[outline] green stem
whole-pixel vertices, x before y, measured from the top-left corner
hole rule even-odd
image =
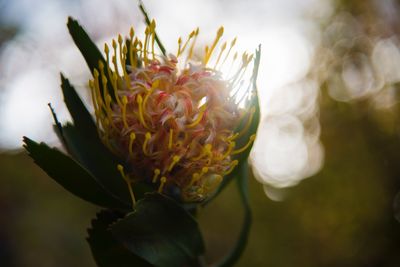
[[[233,266],[240,258],[244,251],[247,244],[249,234],[252,220],[251,215],[251,211],[249,203],[248,184],[248,164],[242,164],[239,171],[240,175],[236,179],[237,184],[239,193],[244,210],[244,218],[241,230],[239,236],[235,245],[226,257],[219,262],[211,266],[213,267],[226,267]]]

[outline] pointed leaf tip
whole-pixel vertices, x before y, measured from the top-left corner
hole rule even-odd
[[[67,190],[73,194],[93,204],[105,207],[126,209],[125,204],[116,199],[107,191],[80,165],[75,161],[55,148],[51,148],[44,143],[38,143],[25,136],[23,138],[24,145],[23,146],[27,151],[29,155],[39,167],[47,173],[50,177]]]
[[[74,42],[80,51],[84,58],[92,74],[94,73],[95,69],[99,69],[99,62],[103,63],[103,65],[106,65],[106,62],[102,54],[96,45],[81,25],[76,20],[71,17],[68,18],[67,26],[70,34]],[[107,88],[103,88],[103,84],[100,82],[100,87],[101,95],[103,95],[103,90],[108,90],[109,93],[113,100],[115,99],[112,86],[109,82],[107,85]],[[107,80],[111,80],[107,71],[104,74]]]

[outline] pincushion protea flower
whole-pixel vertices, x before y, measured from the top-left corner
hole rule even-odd
[[[236,40],[220,44],[223,28],[219,29],[213,43],[199,50],[195,43],[200,30],[193,31],[185,41],[178,39],[178,53],[167,55],[155,31],[155,22],[150,22],[141,2],[139,6],[146,18],[147,26],[143,42],[139,40],[132,29],[126,41],[120,36],[112,42],[112,46],[104,45],[104,56],[76,20],[69,18],[67,25],[72,38],[84,57],[94,77],[89,81],[95,113],[95,121],[68,80],[61,74],[61,85],[65,102],[74,123],[61,124],[51,106],[55,129],[68,155],[57,149],[24,137],[24,146],[34,160],[52,179],[77,196],[96,205],[106,208],[97,215],[88,231],[88,241],[97,264],[104,267],[127,266],[199,266],[205,250],[201,232],[193,215],[199,203],[206,203],[218,194],[230,180],[236,179],[239,195],[244,211],[244,219],[238,240],[231,252],[218,266],[231,266],[237,261],[244,249],[251,223],[247,187],[247,159],[258,127],[259,111],[256,83],[260,53],[258,49],[255,56],[234,53]],[[254,65],[253,71],[248,70],[253,61]],[[156,42],[160,50],[155,49]]]
[[[157,192],[180,196],[183,201],[201,201],[214,191],[227,174],[231,173],[238,163],[234,156],[246,150],[256,138],[254,134],[248,137],[245,144],[237,144],[236,140],[245,135],[253,119],[255,107],[249,106],[251,96],[257,92],[250,90],[254,77],[248,78],[247,69],[254,57],[244,52],[238,60],[238,54],[231,55],[236,42],[236,37],[230,44],[229,49],[226,42],[218,47],[224,28],[220,28],[215,39],[210,46],[206,46],[201,57],[195,56],[196,40],[199,33],[198,29],[192,32],[184,43],[179,39],[179,48],[175,55],[157,55],[154,47],[155,41],[155,22],[153,20],[146,29],[143,42],[136,37],[132,27],[128,40],[124,42],[122,36],[112,42],[113,54],[105,43],[106,64],[101,63],[94,71],[94,79],[89,81],[95,110],[98,130],[102,140],[108,148],[126,161],[129,169],[124,171],[122,165],[117,166],[131,188],[131,181],[146,180],[157,186]],[[220,70],[228,63],[233,66],[229,77]],[[113,90],[101,90],[109,85]],[[244,77],[249,79],[246,84]]]

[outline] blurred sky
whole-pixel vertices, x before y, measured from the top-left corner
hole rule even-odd
[[[321,35],[319,23],[333,14],[330,0],[251,0],[247,1],[231,0],[175,0],[165,1],[147,0],[145,4],[151,16],[156,19],[158,32],[166,47],[172,51],[176,51],[178,37],[187,35],[193,29],[200,27],[200,42],[211,42],[219,26],[224,25],[226,41],[238,36],[238,48],[251,52],[262,44],[262,56],[258,83],[262,112],[262,118],[257,138],[251,157],[257,179],[264,184],[282,187],[296,185],[301,179],[311,176],[322,167],[324,151],[319,139],[320,131],[317,100],[319,84],[308,75]],[[89,75],[85,62],[69,36],[65,23],[68,15],[77,18],[100,47],[118,34],[128,34],[130,26],[134,26],[137,32],[142,32],[145,26],[135,0],[76,0],[72,1],[54,0],[15,0],[0,2],[1,23],[19,27],[20,31],[16,37],[3,45],[0,56],[0,150],[12,150],[21,148],[21,138],[24,134],[38,141],[45,141],[58,145],[52,130],[52,119],[46,103],[51,102],[62,121],[69,119],[59,88],[59,71],[63,72],[77,88],[83,97],[87,97],[86,85]],[[272,191],[266,186],[266,193],[273,197]]]

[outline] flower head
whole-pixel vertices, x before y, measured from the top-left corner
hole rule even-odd
[[[112,49],[106,44],[104,49],[107,64],[99,63],[98,69],[94,71],[94,79],[89,82],[91,88],[99,135],[108,148],[126,161],[127,170],[119,169],[130,187],[132,181],[144,180],[154,185],[159,192],[180,196],[183,201],[200,201],[214,192],[225,176],[231,172],[238,163],[236,156],[250,147],[256,135],[249,136],[245,143],[237,144],[235,140],[246,135],[253,118],[256,108],[249,106],[251,96],[257,92],[252,88],[254,76],[248,77],[248,68],[254,57],[244,52],[241,56],[233,52],[236,40],[218,46],[223,32],[222,26],[218,31],[217,35],[211,45],[205,47],[203,55],[199,56],[196,49],[196,40],[199,33],[199,29],[193,30],[185,41],[178,39],[178,52],[174,55],[158,55],[154,46],[157,39],[154,20],[146,28],[144,40],[137,39],[132,28],[129,38],[125,41],[120,34],[117,40],[112,40]],[[222,71],[226,66],[231,66],[227,74]]]

